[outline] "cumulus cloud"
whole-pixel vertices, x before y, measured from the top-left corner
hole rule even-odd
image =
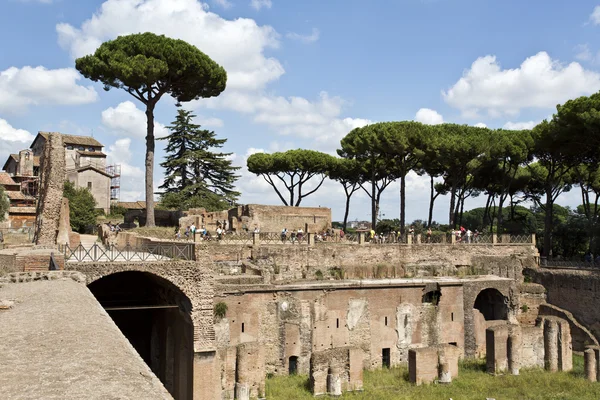
[[[270,0],[251,0],[250,5],[253,8],[257,10],[259,10],[264,7],[270,9],[272,6],[272,1]]]
[[[598,6],[596,6],[593,11],[589,18],[590,21],[595,25],[600,25],[600,5]]]
[[[109,164],[118,164],[121,168],[121,186],[124,190],[121,191],[121,201],[133,201],[143,199],[145,191],[144,170],[131,164],[132,157],[131,142],[131,138],[122,138],[117,140],[113,144],[109,145],[106,151],[107,155],[107,160]]]
[[[491,117],[499,117],[503,115],[517,115],[522,108],[553,108],[557,104],[578,96],[591,94],[600,90],[600,74],[585,69],[576,61],[565,66],[552,58],[545,52],[541,52],[526,59],[517,69],[502,69],[495,56],[490,55],[478,58],[456,83],[446,91],[442,91],[443,98],[451,106],[461,110],[465,118],[476,118],[483,110]]]
[[[115,108],[111,107],[103,111],[101,115],[101,120],[103,125],[116,133],[137,138],[146,138],[147,118],[144,112],[138,108],[132,101],[126,101],[121,103]],[[158,122],[155,122],[154,136],[158,138],[166,136],[169,132],[164,125]]]
[[[533,121],[528,121],[524,122],[508,122],[504,124],[503,129],[512,130],[529,130],[536,126],[540,121],[537,122]]]
[[[213,3],[225,9],[228,9],[232,7],[233,5],[230,1],[226,0],[213,0]]]
[[[324,151],[333,151],[339,144],[339,140],[352,129],[372,123],[370,120],[358,118],[341,117],[345,101],[337,96],[331,96],[326,92],[320,92],[318,99],[312,101],[302,97],[293,96],[287,97],[233,91],[208,100],[196,103],[193,105],[216,109],[227,109],[251,115],[255,123],[266,125],[277,134],[302,139],[310,139],[313,146]]]
[[[313,28],[311,34],[305,35],[299,34],[294,32],[290,32],[286,34],[286,37],[290,39],[299,41],[305,43],[311,43],[315,42],[319,39],[320,35],[320,31],[317,28]]]
[[[482,128],[487,128],[487,125],[485,123],[480,122],[478,123],[477,123],[473,126],[477,127]]]
[[[16,153],[21,150],[29,147],[34,138],[33,134],[26,130],[15,128],[4,119],[0,118],[0,165],[3,165],[11,153]]]
[[[73,68],[53,69],[47,69],[41,66],[35,67],[26,66],[22,68],[12,67],[0,72],[0,111],[9,112],[25,112],[29,106],[38,105],[73,105],[90,103],[96,101],[98,96],[93,87],[89,86],[84,87],[76,83],[83,77]]]
[[[426,124],[431,125],[435,125],[440,124],[444,122],[443,117],[439,113],[434,110],[427,108],[422,108],[417,111],[414,120]]]
[[[224,67],[228,73],[227,89],[256,89],[264,87],[267,83],[278,79],[284,72],[284,68],[277,59],[265,56],[265,50],[279,47],[279,35],[271,26],[259,26],[253,19],[243,18],[227,20],[210,11],[199,0],[106,0],[92,17],[81,24],[78,28],[67,23],[61,23],[56,26],[60,45],[71,52],[72,57],[78,57],[92,53],[104,41],[135,32],[152,32],[184,40],[196,46]]]

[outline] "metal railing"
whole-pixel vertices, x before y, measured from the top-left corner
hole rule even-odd
[[[155,261],[182,260],[195,260],[195,247],[193,243],[149,243],[134,247],[128,245],[124,247],[118,247],[114,245],[106,247],[96,243],[88,248],[81,245],[81,244],[74,248],[67,245],[59,246],[59,250],[64,254],[65,261],[70,262],[132,262]]]
[[[545,268],[566,269],[589,270],[600,270],[600,261],[570,260],[559,260],[551,259],[549,260],[544,257],[540,258],[540,267]]]

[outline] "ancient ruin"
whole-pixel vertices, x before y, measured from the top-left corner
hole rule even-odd
[[[194,209],[181,216],[178,225],[196,224],[211,230],[226,226],[228,232],[220,237],[198,233],[187,240],[181,238],[163,239],[142,237],[134,233],[99,229],[99,242],[88,248],[79,246],[80,260],[75,252],[59,252],[56,245],[70,242],[68,204],[61,197],[64,174],[64,149],[59,136],[50,135],[41,163],[49,167],[42,172],[38,242],[46,248],[10,248],[0,251],[0,312],[19,322],[27,304],[44,312],[32,293],[38,290],[48,291],[48,307],[61,314],[67,302],[77,302],[95,315],[109,316],[120,331],[93,321],[111,337],[117,337],[131,368],[141,365],[150,380],[134,384],[160,398],[193,399],[263,399],[266,375],[302,374],[309,376],[311,392],[316,396],[364,390],[363,370],[408,365],[410,382],[416,384],[451,383],[458,375],[458,360],[465,358],[485,358],[489,374],[519,374],[521,368],[536,366],[552,371],[572,370],[572,350],[585,351],[587,379],[598,380],[598,343],[592,332],[578,321],[581,310],[547,303],[554,295],[553,286],[525,282],[524,273],[543,284],[551,278],[539,267],[535,238],[491,235],[482,243],[458,243],[451,239],[426,244],[419,235],[388,243],[367,242],[363,234],[344,237],[335,234],[316,240],[319,231],[330,229],[331,217],[328,208],[295,208],[249,205],[216,214]],[[87,369],[88,354],[74,348],[68,362]],[[303,238],[280,235],[282,226],[302,228]],[[69,336],[77,333],[72,317],[61,326]],[[89,342],[99,351],[115,343]],[[49,315],[44,313],[42,326],[53,325]],[[107,261],[106,251],[121,255]],[[39,348],[24,350],[32,358]],[[10,346],[21,346],[14,336]],[[1,335],[13,335],[6,326]],[[50,265],[62,271],[49,273]],[[57,386],[66,384],[58,377]]]

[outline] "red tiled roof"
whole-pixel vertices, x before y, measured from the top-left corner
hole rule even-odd
[[[19,184],[15,182],[9,174],[5,172],[0,172],[0,185],[16,185],[18,186]]]
[[[30,200],[34,201],[36,199],[32,196],[23,194],[22,192],[18,191],[6,191],[6,193],[10,200]]]

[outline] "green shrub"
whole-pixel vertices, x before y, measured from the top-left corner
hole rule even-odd
[[[226,303],[222,302],[218,302],[214,307],[214,316],[219,319],[224,318],[228,309],[228,307]]]
[[[315,273],[316,279],[319,280],[323,280],[323,272],[321,270],[317,270]]]
[[[521,311],[524,313],[526,313],[528,310],[528,306],[527,304],[523,304],[521,307]]]

